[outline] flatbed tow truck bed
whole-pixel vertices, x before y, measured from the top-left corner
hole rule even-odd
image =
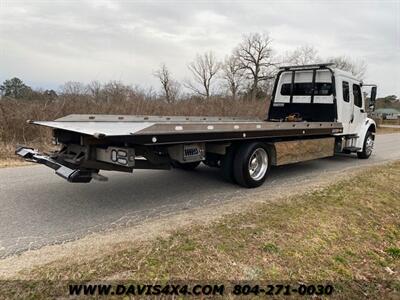
[[[219,141],[281,137],[294,137],[330,135],[342,132],[342,123],[330,122],[274,122],[255,119],[210,117],[152,116],[107,115],[70,115],[53,121],[29,121],[29,123],[53,128],[53,129],[72,132],[95,138],[98,140],[130,143],[142,145],[161,145],[178,143]]]
[[[168,169],[172,166],[176,167],[187,168],[202,161],[211,166],[221,166],[223,159],[229,151],[227,150],[232,144],[260,140],[271,143],[275,148],[279,145],[277,141],[311,139],[317,141],[317,147],[330,136],[328,154],[325,148],[323,153],[314,153],[309,159],[333,155],[333,135],[342,131],[342,124],[334,122],[275,122],[241,118],[158,116],[100,115],[70,115],[51,121],[28,121],[28,123],[52,128],[56,143],[64,145],[60,151],[47,155],[28,147],[20,147],[16,150],[16,154],[30,161],[43,164],[55,170],[58,175],[71,182],[88,182],[92,179],[107,180],[104,176],[98,174],[98,170],[112,170],[130,172],[134,169]],[[277,154],[271,163],[276,165],[305,160],[307,155],[300,149],[296,149],[297,154],[295,159],[282,158],[280,150],[280,161]],[[297,148],[307,149],[304,144],[298,144]]]

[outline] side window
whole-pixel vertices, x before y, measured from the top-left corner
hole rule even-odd
[[[353,91],[354,101],[354,105],[355,105],[361,108],[362,106],[362,98],[360,86],[356,84],[353,84]]]
[[[345,102],[349,102],[350,101],[349,88],[349,83],[345,81],[342,82],[343,95],[343,99]]]

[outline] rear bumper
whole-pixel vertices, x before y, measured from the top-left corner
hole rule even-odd
[[[16,149],[15,154],[23,158],[28,161],[45,165],[50,168],[54,170],[56,174],[70,182],[79,183],[85,183],[90,182],[93,177],[97,177],[99,176],[96,171],[88,170],[74,169],[66,166],[60,163],[49,156],[39,153],[38,151],[28,147],[21,146]]]

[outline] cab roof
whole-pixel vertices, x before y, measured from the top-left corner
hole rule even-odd
[[[297,65],[287,66],[283,66],[279,68],[282,72],[298,71],[302,71],[323,70],[331,70],[334,72],[335,76],[341,76],[346,77],[352,79],[356,81],[363,82],[358,78],[357,78],[350,72],[339,69],[334,67],[334,63],[319,63],[317,64]]]

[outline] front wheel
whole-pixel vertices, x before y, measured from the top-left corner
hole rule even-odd
[[[245,144],[240,147],[236,153],[233,166],[233,171],[234,177],[237,183],[245,187],[250,188],[257,187],[263,184],[268,174],[270,167],[270,156],[267,149],[264,144],[256,142],[255,143]]]
[[[374,144],[374,135],[371,133],[373,132],[368,131],[365,138],[362,151],[361,152],[357,152],[357,155],[359,159],[368,159],[372,153]]]

